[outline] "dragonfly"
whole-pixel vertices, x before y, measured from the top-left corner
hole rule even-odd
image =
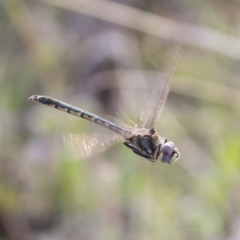
[[[155,126],[163,109],[164,105],[166,101],[170,86],[170,79],[176,64],[176,59],[171,71],[164,81],[163,86],[159,87],[158,84],[154,85],[149,99],[146,103],[144,108],[140,115],[140,124],[133,127],[124,127],[120,125],[84,110],[53,98],[41,95],[32,95],[29,99],[65,112],[72,115],[79,117],[94,123],[115,133],[115,139],[111,138],[103,139],[103,134],[96,134],[92,137],[89,137],[78,141],[71,135],[69,139],[74,145],[74,149],[79,147],[76,145],[83,144],[82,148],[79,148],[88,153],[84,155],[92,156],[91,155],[96,148],[96,153],[100,149],[105,150],[105,145],[112,145],[110,143],[122,141],[126,147],[130,148],[134,153],[151,161],[154,162],[159,159],[164,163],[172,164],[180,158],[180,152],[173,142],[159,135],[155,128]],[[78,153],[81,150],[77,150]]]

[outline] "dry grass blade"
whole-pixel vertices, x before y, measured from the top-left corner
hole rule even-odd
[[[215,83],[211,82],[201,79],[186,77],[187,76],[174,75],[174,84],[171,85],[171,91],[183,95],[188,96],[205,100],[225,106],[235,109],[240,110],[240,91],[231,87],[229,87],[223,84]],[[122,70],[117,70],[118,74],[126,81],[129,79],[137,79],[140,70],[124,70],[120,69]],[[145,71],[145,75],[147,79],[153,78],[154,72],[149,71]],[[164,78],[164,73],[158,71],[158,75],[160,79]],[[105,87],[107,88],[107,84]]]
[[[165,18],[140,10],[114,2],[94,0],[80,0],[76,1],[58,0],[42,0],[43,2],[64,8],[97,18],[107,21],[129,28],[143,32],[147,34],[168,40],[175,40],[177,36],[181,36],[183,44],[186,44],[211,50],[235,59],[240,59],[240,41],[239,39],[222,33],[207,27],[201,27],[185,23],[180,23],[176,21]]]
[[[215,83],[207,81],[206,80],[187,77],[179,76],[175,76],[177,79],[171,89],[174,92],[188,96],[205,100],[225,106],[238,110],[240,110],[240,91],[231,87],[229,87],[223,84]]]

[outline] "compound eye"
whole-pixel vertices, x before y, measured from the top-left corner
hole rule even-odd
[[[164,144],[161,150],[161,158],[162,162],[171,164],[172,163],[176,161],[180,155],[178,151],[175,147],[175,145],[171,142],[169,142]]]

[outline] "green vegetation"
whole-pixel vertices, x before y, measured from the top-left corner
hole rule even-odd
[[[240,78],[239,1],[229,1],[158,1],[133,1],[131,8],[113,1],[85,1],[49,0],[37,1],[7,0],[0,3],[0,147],[0,239],[117,239],[185,240],[216,239],[239,239],[240,199]],[[182,48],[175,72],[172,77],[170,94],[157,128],[158,132],[176,144],[182,154],[180,160],[172,165],[164,165],[159,161],[152,163],[134,154],[123,145],[119,144],[89,159],[78,160],[65,151],[61,137],[67,132],[84,134],[98,131],[91,123],[27,100],[33,94],[48,95],[107,118],[111,115],[118,118],[122,110],[131,116],[131,96],[122,104],[117,86],[124,79],[129,79],[137,86],[142,76],[152,76],[153,71],[149,72],[149,60],[157,66],[158,73],[163,73],[171,64],[171,54],[181,37]]]

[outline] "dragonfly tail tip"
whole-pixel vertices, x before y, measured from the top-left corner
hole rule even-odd
[[[36,101],[38,96],[36,95],[34,95],[30,97],[27,99],[30,100]]]

